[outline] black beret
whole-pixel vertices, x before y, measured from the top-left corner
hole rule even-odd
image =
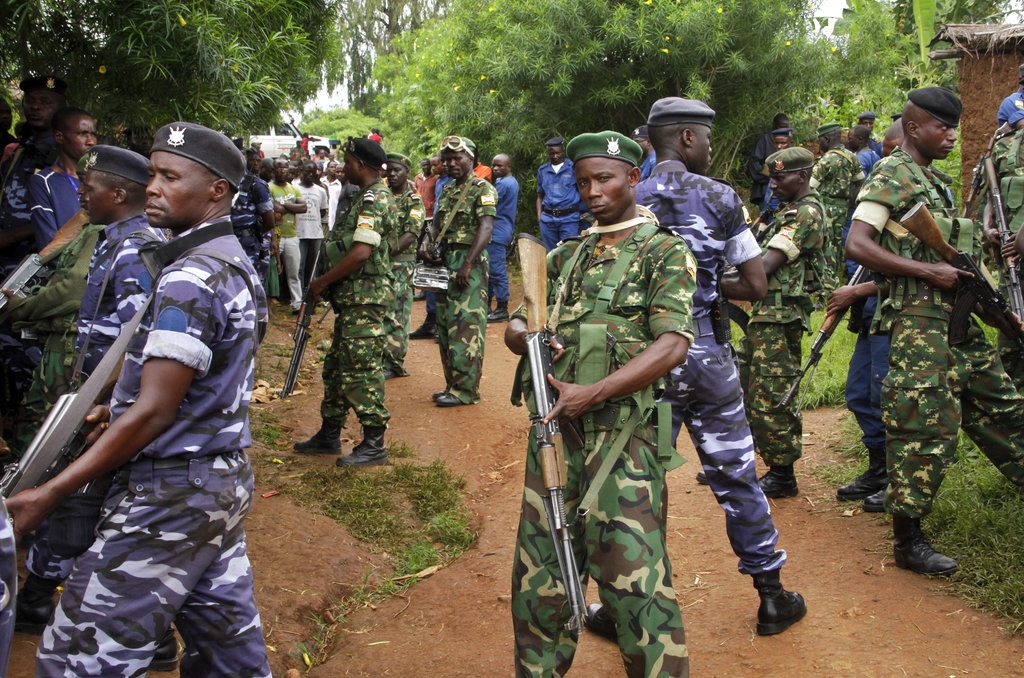
[[[662,126],[682,123],[699,124],[711,127],[712,121],[715,116],[715,111],[702,101],[673,97],[660,99],[653,104],[649,114],[647,122],[648,126]]]
[[[866,120],[876,120],[876,114],[871,110],[860,113],[857,117],[857,121]]]
[[[221,133],[198,124],[186,122],[175,122],[160,128],[155,134],[151,152],[163,151],[184,157],[204,166],[216,175],[227,180],[232,187],[237,189],[245,171],[246,164],[242,154],[228,137]]]
[[[554,136],[546,141],[545,145],[549,147],[556,146],[562,146],[564,142],[563,138],[560,136]]]
[[[351,136],[343,146],[343,152],[353,156],[372,169],[380,170],[386,168],[387,156],[380,144],[372,140],[365,138],[353,138]]]
[[[649,133],[647,125],[642,125],[633,130],[631,137],[635,139],[638,138],[645,139],[649,139]]]
[[[908,93],[909,101],[921,108],[938,120],[951,127],[958,127],[962,110],[962,103],[951,90],[941,87],[927,87],[914,90]]]
[[[132,182],[146,186],[150,179],[147,159],[136,152],[118,147],[106,145],[97,145],[89,149],[84,160],[84,170],[89,171],[96,171],[103,172],[121,177]]]
[[[65,95],[68,87],[66,82],[56,76],[50,75],[45,75],[26,78],[21,81],[19,86],[24,94],[39,90],[53,91],[61,95]]]
[[[770,132],[771,136],[792,136],[792,128],[788,127],[783,127],[781,128],[775,129]]]
[[[895,113],[891,114],[891,118],[893,122],[894,122],[898,120],[902,117],[902,112],[897,112],[899,113]]]

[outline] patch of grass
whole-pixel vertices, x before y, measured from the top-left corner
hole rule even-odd
[[[815,475],[836,486],[845,485],[864,472],[867,467],[867,452],[861,441],[861,431],[855,419],[851,414],[843,417],[840,425],[842,434],[840,441],[834,448],[842,458],[838,463],[820,466],[814,469]]]
[[[387,452],[390,459],[404,459],[413,458],[415,455],[413,448],[404,441],[396,441],[392,440],[387,445]]]
[[[284,436],[284,432],[269,413],[263,410],[256,408],[250,408],[250,422],[251,432],[253,439],[273,449],[277,448],[281,440]]]

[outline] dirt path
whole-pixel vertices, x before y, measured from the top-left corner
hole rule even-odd
[[[799,469],[802,495],[776,503],[774,513],[789,560],[783,582],[805,594],[810,609],[805,620],[780,636],[760,639],[753,632],[757,598],[749,578],[739,574],[725,535],[723,515],[709,491],[694,482],[695,455],[687,442],[684,454],[690,462],[670,475],[669,543],[677,592],[684,609],[694,676],[1024,676],[1024,640],[1005,636],[1001,618],[969,609],[963,599],[943,591],[941,583],[906,573],[893,566],[885,521],[862,514],[844,518],[830,486],[811,475],[808,468],[835,462],[829,450],[843,412],[825,409],[806,414],[806,456]],[[388,382],[388,403],[393,415],[390,437],[411,443],[421,460],[442,459],[465,478],[480,537],[476,546],[449,567],[376,608],[365,608],[350,616],[330,661],[310,672],[314,676],[415,676],[427,670],[433,676],[509,676],[512,653],[508,592],[521,489],[526,428],[524,410],[510,406],[508,397],[515,361],[501,343],[503,325],[489,326],[481,405],[447,410],[434,407],[428,397],[444,384],[434,342],[413,342],[408,364],[412,377]],[[275,676],[301,664],[296,643],[308,637],[313,619],[330,597],[360,584],[365,571],[380,561],[329,519],[310,515],[282,496],[258,500],[247,526],[260,606]],[[308,387],[305,394],[259,407],[282,414],[284,438],[296,439],[310,434],[318,425],[319,388]],[[273,488],[275,474],[291,475],[311,466],[333,464],[333,459],[298,459],[281,443],[276,450],[258,444],[253,454],[264,493]],[[623,676],[616,647],[594,637],[582,637],[572,675]],[[31,676],[35,637],[17,636],[11,677]],[[281,326],[271,340],[287,343]],[[263,359],[287,360],[279,350]],[[416,304],[415,323],[423,316],[422,304]]]

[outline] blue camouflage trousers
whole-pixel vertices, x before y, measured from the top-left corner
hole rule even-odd
[[[662,398],[672,404],[672,438],[674,446],[683,425],[689,433],[713,493],[725,513],[727,534],[734,552],[740,558],[739,571],[751,575],[780,569],[786,561],[786,551],[776,549],[778,534],[772,519],[769,505],[758,483],[753,438],[746,416],[736,357],[730,345],[717,343],[713,336],[700,336],[692,343],[685,363],[672,371],[670,384]]]
[[[0,602],[6,600],[6,606],[0,607],[0,676],[6,676],[14,630],[15,602],[15,596],[17,588],[17,550],[13,525],[9,520],[3,498],[0,496]]]
[[[270,676],[265,644],[253,595],[253,576],[247,555],[243,521],[252,505],[253,475],[245,453],[237,452],[198,460],[173,468],[156,468],[152,459],[142,459],[123,466],[109,491],[94,544],[76,561],[53,618],[45,630],[37,654],[37,676],[144,676],[158,644],[174,621],[186,645],[179,672],[182,677]]]

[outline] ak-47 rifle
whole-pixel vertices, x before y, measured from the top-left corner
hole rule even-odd
[[[822,358],[824,348],[848,310],[846,308],[826,316],[810,348],[809,354],[799,373],[789,389],[780,401],[777,407],[782,408],[788,406],[795,397],[805,376],[811,371],[811,376],[808,380],[808,386],[813,376],[813,372]],[[854,273],[849,282],[850,286],[858,285],[864,282],[868,275],[868,271],[863,266],[859,266]]]
[[[982,157],[980,163],[983,169],[986,184],[1000,241],[1000,245],[1004,245],[1013,240],[1016,236],[1009,228],[1004,201],[1001,193],[998,176],[992,158],[992,152],[996,141],[1014,132],[1005,124],[993,136],[986,153]],[[1016,265],[1008,265],[1002,258],[1000,252],[996,252],[996,259],[1004,265],[1010,309],[1020,317],[1024,318],[1024,297]]]
[[[567,467],[561,430],[556,418],[545,424],[544,419],[555,405],[555,394],[547,380],[547,375],[552,373],[550,344],[553,334],[547,327],[547,288],[546,249],[539,240],[527,234],[520,234],[516,243],[522,270],[524,297],[527,313],[527,355],[536,410],[531,416],[541,464],[541,473],[546,494],[543,501],[564,587],[572,614],[566,625],[567,630],[579,632],[583,626],[586,604],[566,518],[563,493],[567,480]]]
[[[0,284],[0,288],[9,292],[15,297],[24,297],[26,288],[30,280],[38,275],[43,266],[57,253],[73,240],[89,222],[88,216],[84,210],[80,210],[67,221],[57,232],[49,243],[37,253],[26,256],[16,269]],[[0,313],[6,307],[9,298],[6,294],[0,294]]]
[[[1010,339],[1018,342],[1024,348],[1024,332],[1006,300],[993,286],[984,272],[969,254],[958,251],[944,239],[936,222],[924,203],[917,203],[900,221],[900,225],[935,252],[946,262],[957,269],[970,273],[970,277],[960,277],[957,284],[956,295],[950,317],[948,339],[951,346],[965,342],[971,314],[978,310],[985,318],[986,322],[994,326]]]
[[[309,328],[316,305],[307,288],[302,300],[295,329],[293,335],[294,347],[288,370],[279,397],[284,399],[290,396],[293,392],[306,347],[309,337]],[[320,256],[320,248],[318,248],[312,262],[312,270],[315,274]]]

